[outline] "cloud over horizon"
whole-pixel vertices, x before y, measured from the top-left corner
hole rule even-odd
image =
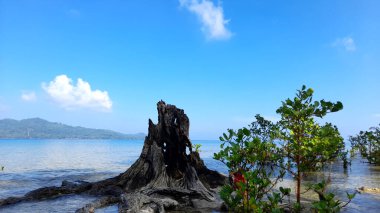
[[[355,42],[353,38],[349,36],[346,37],[340,38],[339,38],[334,41],[332,45],[334,47],[341,47],[345,49],[345,50],[349,52],[353,52],[356,51],[356,46]]]
[[[29,102],[35,101],[37,98],[35,92],[31,91],[23,91],[21,95],[21,99],[24,101]]]
[[[185,7],[188,10],[193,13],[198,17],[201,22],[202,26],[202,30],[205,34],[208,39],[219,40],[226,40],[232,37],[232,33],[225,26],[230,22],[224,18],[224,14],[223,9],[220,5],[216,5],[210,0],[179,0],[181,7]]]
[[[92,90],[90,84],[80,78],[78,78],[76,85],[74,85],[72,79],[65,75],[59,75],[53,80],[48,83],[43,82],[42,87],[47,94],[58,104],[65,109],[70,110],[84,108],[96,110],[101,111],[110,111],[112,107],[112,102],[109,96],[107,91]]]

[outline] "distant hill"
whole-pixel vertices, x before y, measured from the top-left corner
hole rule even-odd
[[[143,139],[146,135],[142,133],[134,134],[125,134],[109,130],[99,129],[95,129],[80,127],[75,127],[67,125],[60,123],[51,122],[38,118],[33,118],[29,119],[19,120],[7,119],[0,120],[0,138],[5,139],[27,139],[31,138],[42,139]]]

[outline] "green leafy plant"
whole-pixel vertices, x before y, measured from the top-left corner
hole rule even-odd
[[[273,140],[273,133],[274,125],[260,116],[256,114],[256,121],[248,128],[241,128],[236,131],[229,129],[228,133],[224,133],[220,139],[222,143],[220,152],[214,154],[214,158],[224,163],[229,169],[232,180],[237,173],[241,176],[241,181],[237,181],[231,180],[229,185],[225,185],[220,192],[221,197],[225,202],[231,211],[238,212],[255,212],[282,211],[278,204],[282,201],[283,197],[289,195],[290,189],[281,188],[279,193],[271,191],[279,180],[281,180],[285,173],[281,168],[277,169],[276,165],[283,165],[283,158],[281,154],[281,150],[277,147]]]
[[[380,125],[379,123],[379,127],[371,127],[369,131],[360,131],[360,133],[355,136],[350,136],[350,140],[352,149],[355,151],[359,151],[362,157],[365,157],[368,161],[369,163],[374,164],[380,164]]]
[[[343,168],[346,169],[347,169],[350,164],[351,166],[351,159],[348,159],[348,155],[349,151],[343,151],[340,153],[340,157],[343,162]]]
[[[337,157],[344,147],[343,138],[341,137],[337,127],[329,123],[321,125],[316,122],[314,118],[322,118],[327,114],[341,110],[343,106],[341,102],[334,103],[323,100],[317,101],[313,101],[313,90],[304,86],[298,91],[293,99],[288,99],[282,102],[282,106],[275,111],[282,117],[278,123],[278,138],[282,141],[280,145],[288,161],[285,168],[289,173],[293,175],[296,181],[296,200],[300,204],[301,197],[301,188],[302,176],[307,172],[316,170],[321,168],[326,162],[331,161]]]
[[[220,137],[222,150],[214,155],[214,158],[226,164],[232,175],[239,171],[243,176],[245,181],[225,185],[220,192],[221,196],[231,211],[238,212],[280,212],[284,210],[282,203],[287,195],[289,199],[290,189],[280,188],[280,192],[276,192],[273,188],[286,172],[292,175],[296,182],[296,202],[292,205],[288,201],[288,209],[293,212],[298,212],[302,211],[301,200],[301,186],[302,178],[309,172],[320,170],[329,162],[341,157],[346,167],[349,162],[347,156],[348,152],[344,152],[344,144],[337,127],[328,122],[323,125],[316,123],[316,119],[321,119],[329,113],[336,112],[344,108],[341,102],[334,103],[323,100],[313,102],[313,90],[304,86],[297,93],[295,98],[285,100],[276,112],[281,115],[280,121],[275,124],[258,115],[250,128],[243,128],[236,131],[230,129]],[[354,194],[346,194],[349,200],[346,204],[342,205],[341,201],[334,199],[335,195],[331,193],[325,193],[326,184],[323,182],[312,185],[308,190],[312,189],[319,195],[320,200],[312,203],[312,210],[319,212],[337,212],[354,198]]]
[[[320,212],[333,213],[340,212],[341,208],[342,208],[348,205],[354,197],[355,197],[356,193],[351,194],[347,193],[348,202],[344,203],[339,200],[335,199],[335,194],[331,193],[326,193],[326,190],[327,182],[323,180],[322,182],[315,184],[313,184],[309,187],[317,193],[319,197],[319,201],[316,201],[312,203],[311,211],[316,212]]]
[[[193,148],[195,149],[195,152],[200,153],[201,152],[200,147],[201,149],[201,144],[193,144],[192,147]]]

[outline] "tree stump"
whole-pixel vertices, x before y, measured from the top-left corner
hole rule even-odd
[[[180,210],[204,208],[220,208],[222,203],[218,196],[216,188],[227,183],[227,177],[215,171],[210,170],[205,166],[198,153],[192,151],[192,144],[189,138],[189,120],[183,109],[180,109],[173,105],[167,104],[163,101],[157,102],[158,118],[158,123],[154,124],[149,118],[148,136],[146,136],[141,154],[137,161],[125,172],[116,177],[93,183],[84,182],[70,183],[64,181],[61,187],[47,187],[35,190],[26,194],[24,197],[11,197],[6,199],[0,200],[0,207],[18,202],[29,201],[52,198],[66,194],[74,194],[84,193],[103,196],[98,200],[91,203],[82,208],[77,210],[77,212],[92,212],[97,208],[117,203],[119,207],[119,212],[164,212],[168,210]]]

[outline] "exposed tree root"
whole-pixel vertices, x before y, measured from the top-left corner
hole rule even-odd
[[[96,209],[104,207],[117,203],[119,203],[121,199],[119,198],[121,197],[110,196],[106,196],[108,197],[103,197],[92,202],[77,210],[76,209],[76,213],[91,213],[95,212]]]

